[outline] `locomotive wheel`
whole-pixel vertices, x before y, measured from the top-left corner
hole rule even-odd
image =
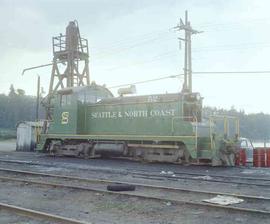
[[[135,190],[135,186],[134,185],[124,184],[110,184],[112,185],[108,185],[107,188],[108,191],[133,191]]]
[[[184,165],[189,165],[190,163],[190,161],[191,157],[189,152],[185,147],[184,152],[184,156],[183,161]]]
[[[83,159],[88,159],[90,156],[91,145],[88,143],[82,143],[78,146],[80,146],[78,153],[78,157],[85,158]]]

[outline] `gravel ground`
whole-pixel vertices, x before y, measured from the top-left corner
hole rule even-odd
[[[159,173],[162,171],[183,172],[189,172],[198,173],[198,175],[209,175],[213,174],[226,175],[237,175],[253,177],[265,177],[270,178],[270,168],[236,167],[221,167],[201,166],[195,165],[187,166],[183,166],[179,164],[153,163],[145,163],[133,161],[126,159],[91,159],[87,160],[74,158],[62,157],[52,157],[42,153],[21,152],[11,151],[7,152],[0,149],[0,159],[26,160],[31,162],[40,164],[45,163],[51,166],[58,166],[77,169],[102,169],[108,171],[112,169],[122,173],[126,173],[128,171],[144,170],[145,171]]]
[[[151,180],[129,174],[126,170],[130,168],[126,160],[99,160],[101,161],[93,160],[86,161],[79,159],[72,159],[44,157],[34,158],[40,154],[20,154],[9,155],[9,159],[20,159],[26,161],[35,161],[44,165],[13,164],[0,162],[0,167],[14,169],[22,169],[31,171],[46,172],[54,174],[71,175],[88,178],[111,179],[117,181],[125,181],[160,185],[198,190],[212,191],[217,192],[225,192],[239,194],[247,194],[259,196],[270,197],[270,187],[260,187],[252,185],[240,185],[236,184],[212,182],[200,180],[199,179],[193,180],[178,179],[173,181],[168,179],[158,180],[153,179]],[[254,177],[255,173],[260,173],[260,177],[268,178],[269,172],[270,170],[266,169],[253,169],[249,168],[245,169],[241,168],[242,175],[239,171],[240,167],[234,169],[230,168],[230,175],[239,175],[247,177]],[[225,168],[218,168],[215,172],[213,169],[210,174],[204,166],[199,174],[197,170],[199,176],[204,176],[206,175],[211,177],[211,174],[218,174],[223,175],[224,173],[227,175]],[[157,169],[159,164],[149,164],[149,168],[153,166]],[[136,165],[139,168],[140,163],[131,162],[132,166]],[[189,167],[192,173],[196,168],[198,167],[191,166]],[[99,166],[93,166],[91,162],[99,162]],[[186,167],[180,166],[179,169],[183,168],[185,172],[189,171]],[[144,165],[144,170],[152,170],[147,168],[147,164],[141,164]],[[65,162],[62,160],[69,160],[71,163]],[[0,153],[0,159],[3,158]],[[88,162],[88,165],[83,163]],[[123,168],[125,164],[126,169]],[[21,158],[20,155],[24,155]]]
[[[154,201],[122,196],[102,194],[91,192],[79,191],[22,184],[14,182],[0,182],[0,202],[7,203],[33,209],[45,211],[64,216],[102,224],[113,223],[121,224],[128,223],[143,223],[167,224],[180,223],[217,223],[221,224],[226,223],[270,223],[269,217],[257,217],[253,215],[245,214],[238,214],[234,212],[229,213],[225,211],[185,205],[178,205]],[[5,168],[18,169],[92,178],[100,178],[116,180],[168,186],[198,190],[213,191],[255,195],[259,196],[270,197],[270,188],[245,185],[222,183],[208,182],[200,180],[180,180],[174,181],[166,179],[160,180],[151,180],[136,176],[130,174],[130,171],[141,171],[152,172],[158,175],[161,171],[184,172],[191,172],[196,173],[200,176],[223,175],[240,175],[246,177],[258,177],[270,179],[270,169],[264,168],[232,168],[201,166],[183,166],[175,164],[143,163],[120,159],[111,159],[107,160],[101,159],[86,160],[73,158],[50,157],[41,153],[15,152],[11,145],[15,143],[0,142],[0,159],[19,160],[35,163],[36,164],[21,164],[0,162],[0,167]],[[36,221],[25,217],[10,215],[6,212],[0,210],[0,223],[36,223]],[[12,147],[3,149],[8,143]]]
[[[216,194],[197,192],[193,192],[172,190],[168,191],[167,189],[155,188],[149,188],[141,186],[137,186],[135,191],[128,192],[128,194],[133,195],[151,196],[154,197],[163,198],[167,200],[190,201],[197,202],[201,202],[205,199],[210,199],[218,195]],[[26,174],[10,173],[4,171],[0,171],[0,176],[23,179],[27,181],[36,181],[45,183],[49,183],[64,184],[70,186],[74,186],[95,189],[105,191],[107,187],[108,183],[98,182],[92,182],[66,179],[53,177],[47,177],[35,176]],[[270,211],[270,200],[249,199],[243,198],[244,200],[243,202],[235,205],[234,206],[242,208],[254,208],[263,210]],[[133,183],[138,182],[133,180]],[[185,189],[190,189],[189,187]],[[180,188],[180,186],[177,187]]]
[[[239,223],[256,223],[254,222],[267,223],[268,217],[256,217],[250,214],[243,214],[239,215],[239,213],[225,211],[184,205],[177,205],[149,200],[144,200],[134,197],[127,197],[115,195],[105,195],[97,193],[71,190],[38,186],[29,184],[23,184],[12,182],[1,182],[0,186],[0,199],[2,202],[16,204],[16,205],[60,215],[75,218],[94,223],[103,223],[101,224],[114,223],[120,224],[129,223],[140,223],[144,224],[149,223],[171,224],[192,223],[230,223],[234,222]]]
[[[4,140],[0,141],[0,151],[11,152],[16,150],[16,139],[11,139],[9,140]]]

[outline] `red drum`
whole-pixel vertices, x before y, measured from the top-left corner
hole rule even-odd
[[[262,148],[255,148],[253,154],[253,166],[256,167],[265,167],[266,165],[266,148],[260,147]]]
[[[270,167],[270,148],[267,148],[266,153],[266,166],[269,167]]]

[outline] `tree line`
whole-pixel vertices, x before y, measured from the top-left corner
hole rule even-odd
[[[249,138],[255,140],[269,140],[270,138],[270,114],[261,113],[257,113],[247,114],[242,110],[238,111],[233,108],[233,107],[229,110],[213,108],[214,107],[205,107],[204,109],[204,113],[206,116],[213,115],[226,115],[239,118],[240,128],[240,136]],[[219,129],[223,128],[223,124],[219,124]],[[233,128],[233,124],[231,124],[231,129]]]
[[[25,95],[25,91],[21,89],[16,89],[16,91],[12,84],[8,95],[2,94],[0,94],[0,135],[6,135],[10,135],[10,133],[14,133],[15,132],[17,123],[21,121],[35,121],[36,107],[36,97],[30,96]],[[40,113],[42,118],[43,117],[44,119],[44,113],[41,108]],[[12,131],[14,132],[9,132]]]

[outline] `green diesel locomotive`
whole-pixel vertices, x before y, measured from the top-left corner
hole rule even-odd
[[[46,111],[46,117],[49,122],[44,124],[38,149],[56,155],[62,155],[79,156],[87,158],[104,157],[129,157],[148,161],[171,162],[187,163],[194,162],[198,163],[205,162],[215,165],[234,165],[235,142],[239,134],[239,125],[237,121],[234,135],[232,135],[230,122],[224,117],[211,118],[207,120],[202,119],[202,98],[200,94],[192,91],[191,36],[199,32],[193,29],[188,21],[186,11],[186,21],[184,25],[181,19],[176,29],[185,31],[185,60],[183,89],[180,93],[168,94],[160,94],[141,96],[122,96],[133,91],[122,89],[118,97],[114,97],[112,93],[104,86],[97,85],[94,83],[90,84],[88,61],[88,40],[81,37],[77,21],[71,21],[66,29],[66,35],[61,35],[53,38],[53,54],[54,54],[49,93],[43,101]],[[218,132],[215,128],[215,119],[224,121],[224,131]],[[64,65],[66,69],[59,69],[58,64]]]
[[[227,127],[228,121],[226,117],[221,117],[211,118],[207,121],[202,119],[202,98],[199,93],[189,92],[184,92],[169,94],[162,94],[138,96],[124,96],[114,97],[112,93],[105,87],[93,83],[86,86],[66,88],[59,90],[52,100],[53,110],[52,121],[46,125],[41,136],[41,142],[38,149],[56,155],[61,155],[78,156],[87,158],[104,157],[130,157],[147,161],[186,163],[194,162],[198,163],[202,162],[214,165],[234,165],[234,142],[238,135],[239,125],[236,121],[236,133],[229,140]],[[218,134],[215,128],[215,119],[220,119],[224,120],[224,131]]]

